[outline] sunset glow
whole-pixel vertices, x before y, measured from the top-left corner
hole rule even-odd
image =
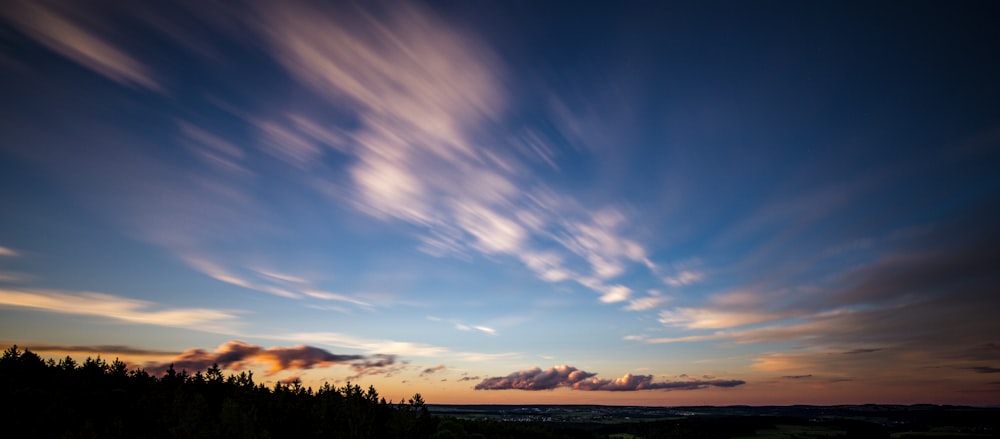
[[[1000,84],[998,6],[990,2],[720,2],[268,2],[60,2],[13,0],[0,9],[0,346],[19,345],[47,358],[98,356],[161,374],[169,366],[194,372],[217,364],[228,373],[251,370],[259,382],[360,383],[396,400],[419,392],[430,403],[667,405],[929,403],[996,405],[1000,400]]]

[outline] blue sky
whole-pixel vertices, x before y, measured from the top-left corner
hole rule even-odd
[[[997,256],[999,122],[996,7],[987,2],[878,4],[772,2],[626,3],[445,2],[150,4],[14,2],[0,14],[0,206],[0,342],[28,347],[50,357],[102,355],[156,372],[171,363],[195,370],[217,361],[231,371],[256,370],[263,381],[364,382],[394,397],[421,391],[429,402],[574,402],[672,404],[928,402],[982,404],[998,397]]]

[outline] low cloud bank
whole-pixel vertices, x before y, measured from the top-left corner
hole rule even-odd
[[[317,347],[302,345],[291,347],[281,347],[267,348],[238,341],[229,341],[221,345],[213,352],[208,352],[202,349],[189,349],[171,360],[163,363],[146,364],[146,370],[154,375],[161,375],[172,365],[175,370],[200,371],[208,368],[215,364],[224,369],[237,370],[248,368],[251,364],[264,364],[268,366],[268,374],[291,370],[302,370],[335,365],[347,365],[358,371],[383,368],[395,363],[395,357],[390,355],[374,355],[370,356],[335,354]]]
[[[585,391],[626,391],[649,390],[692,390],[713,387],[735,387],[746,383],[742,380],[697,380],[653,382],[653,375],[637,375],[627,374],[617,379],[605,379],[597,378],[595,373],[587,372],[568,365],[562,365],[544,370],[537,367],[527,370],[514,372],[504,377],[491,377],[485,379],[475,386],[475,390],[506,390],[510,389],[527,390],[550,390],[562,387]]]

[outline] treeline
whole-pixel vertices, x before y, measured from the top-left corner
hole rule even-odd
[[[363,390],[360,386],[348,384],[340,388],[326,384],[315,391],[297,384],[276,384],[272,387],[254,382],[252,373],[224,376],[218,366],[191,374],[171,368],[160,378],[139,369],[131,370],[122,362],[88,358],[81,364],[69,357],[59,361],[43,359],[35,353],[12,346],[0,357],[0,399],[3,403],[3,437],[70,438],[241,438],[438,438],[468,437],[475,438],[551,438],[580,437],[568,431],[554,431],[540,426],[510,425],[434,417],[430,414],[420,394],[395,403],[380,396],[373,387]]]

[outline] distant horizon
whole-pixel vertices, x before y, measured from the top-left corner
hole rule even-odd
[[[989,406],[1000,402],[1000,89],[1000,2],[664,2],[354,1],[116,2],[11,0],[0,12],[0,342],[26,347],[46,358],[115,358],[157,374],[166,369],[252,371],[258,382],[361,383],[395,399],[420,393],[433,403],[671,406],[914,404]]]
[[[816,407],[861,406],[869,405],[884,406],[918,406],[996,408],[1000,408],[1000,404],[958,404],[925,402],[891,403],[867,402],[851,402],[820,404],[802,403],[772,404],[749,404],[737,403],[720,405],[714,404],[668,405],[612,404],[597,402],[585,403],[571,402],[563,403],[555,402],[551,403],[485,402],[456,402],[440,403],[425,397],[427,404],[431,406],[501,406],[520,407],[543,406],[595,406],[618,407],[650,407],[673,408],[714,407],[720,408],[731,407],[784,407],[805,406]],[[305,388],[310,388],[314,391],[327,384],[336,386],[350,384],[366,388],[370,385],[359,381],[349,381],[306,383],[300,381],[299,385]],[[108,362],[121,360],[118,356],[113,359],[99,355],[81,357],[69,356],[81,364],[88,358]],[[15,346],[22,351],[26,350],[37,353],[29,347],[15,343],[6,343],[0,342],[0,352]],[[260,376],[254,375],[257,383],[272,387],[282,380],[260,380]],[[191,375],[205,372],[205,370],[190,370],[178,368],[174,368],[175,372]],[[242,371],[222,369],[225,376],[237,375]],[[393,400],[400,404],[413,395],[406,395]],[[38,355],[45,361],[52,360],[58,362],[63,358],[49,357]],[[157,374],[149,374],[161,379],[165,372],[161,372]],[[129,365],[130,370],[146,369]],[[424,395],[418,388],[414,388],[415,392]],[[282,382],[283,385],[290,385],[295,382]],[[517,392],[517,390],[506,390],[506,392]],[[243,370],[242,372],[254,372],[251,370]]]

